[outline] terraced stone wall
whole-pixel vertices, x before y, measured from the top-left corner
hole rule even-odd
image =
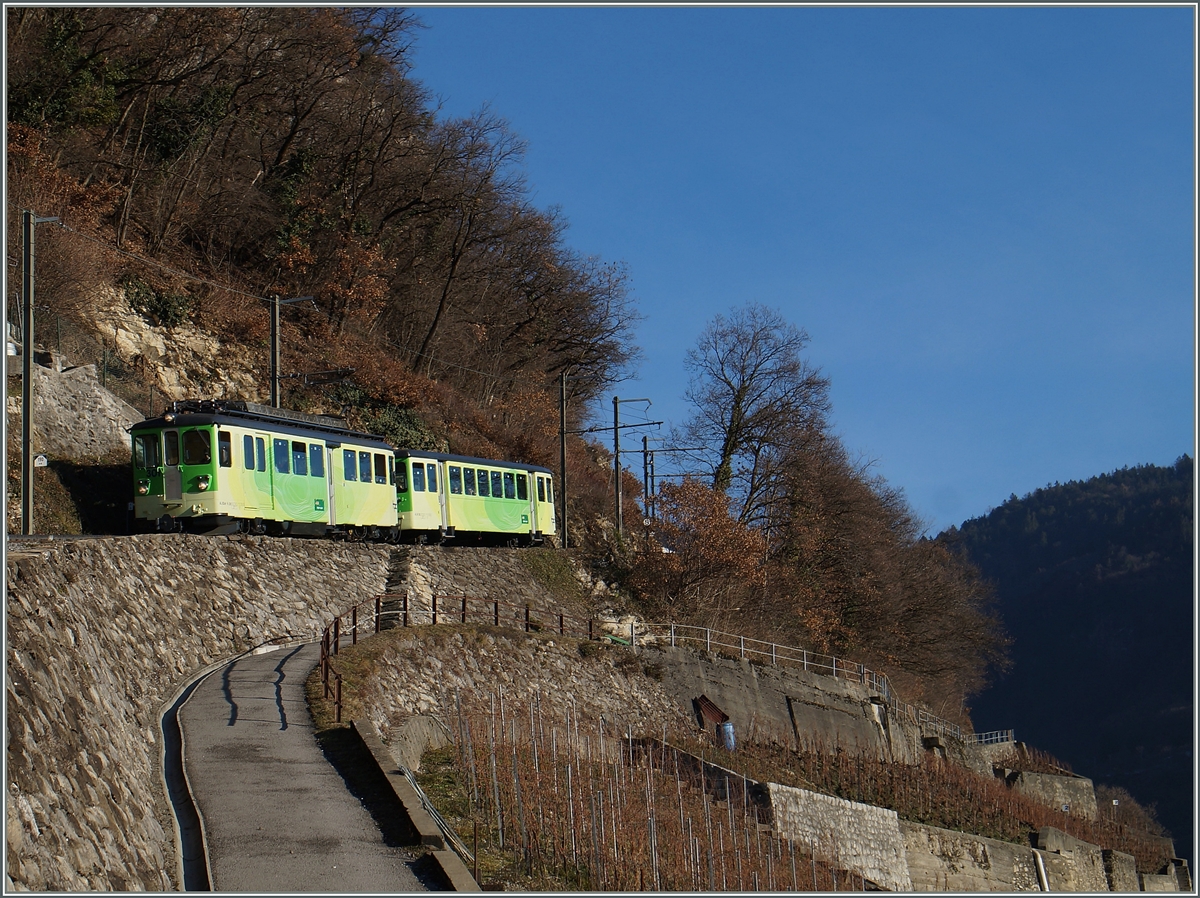
[[[162,780],[159,718],[180,688],[208,666],[273,638],[314,639],[335,612],[384,590],[390,553],[387,548],[285,539],[150,535],[115,539],[60,540],[23,553],[10,551],[7,561],[7,713],[6,890],[171,890],[178,887],[175,831]]]

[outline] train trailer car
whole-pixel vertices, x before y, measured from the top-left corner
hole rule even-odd
[[[453,540],[457,544],[476,544],[539,545],[556,534],[553,479],[550,470],[539,466],[439,453],[399,450],[396,454],[396,487],[398,495],[399,525],[403,538],[419,542]]]
[[[301,536],[341,535],[394,539],[398,534],[394,450],[383,438],[346,429],[337,419],[294,412],[246,402],[220,400],[186,400],[174,402],[166,413],[131,426],[133,461],[135,526],[138,530],[219,533],[243,532]]]

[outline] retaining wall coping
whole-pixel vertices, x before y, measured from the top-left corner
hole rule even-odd
[[[386,778],[419,837],[420,844],[431,848],[430,855],[453,891],[468,892],[482,891],[468,869],[456,852],[447,848],[443,834],[433,818],[424,807],[416,791],[399,769],[379,737],[373,723],[368,720],[356,720],[351,722],[351,728],[359,737]]]

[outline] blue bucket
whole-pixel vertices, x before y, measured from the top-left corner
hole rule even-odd
[[[732,722],[726,722],[719,725],[718,729],[720,733],[722,745],[727,750],[732,752],[735,748],[735,743],[734,728]]]

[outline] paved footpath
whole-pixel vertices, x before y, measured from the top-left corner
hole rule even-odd
[[[415,849],[388,846],[372,818],[320,750],[305,699],[303,683],[319,658],[319,646],[313,644],[242,657],[207,675],[179,711],[184,741],[184,763],[191,790],[203,819],[210,866],[211,886],[214,891],[294,892],[409,892],[426,890],[411,870]]]

